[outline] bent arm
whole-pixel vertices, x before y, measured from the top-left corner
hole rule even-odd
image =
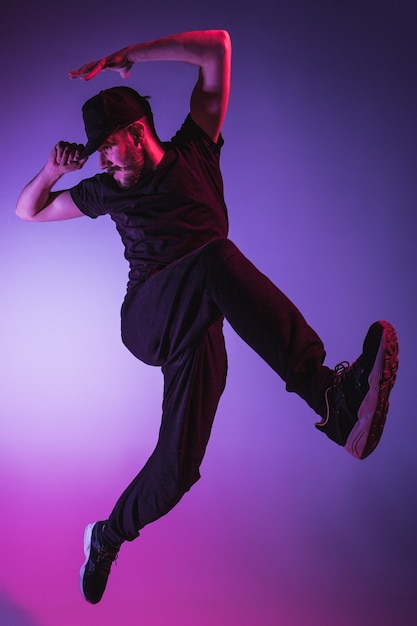
[[[87,64],[78,70],[69,72],[71,77],[89,80],[95,76],[101,71],[108,69],[118,71],[123,77],[127,77],[133,64],[146,61],[175,61],[187,63],[197,66],[199,70],[198,79],[192,93],[190,105],[191,114],[194,120],[213,140],[217,141],[227,110],[230,88],[231,60],[231,42],[228,33],[223,30],[204,30],[187,32],[161,38],[148,42],[131,45],[98,61]]]
[[[60,142],[52,151],[44,167],[24,188],[19,196],[16,207],[16,213],[22,220],[39,222],[65,220],[80,217],[84,215],[75,204],[68,190],[57,191],[53,192],[52,188],[61,177],[66,173],[80,169],[88,159],[78,160],[78,156],[83,147],[68,143]]]

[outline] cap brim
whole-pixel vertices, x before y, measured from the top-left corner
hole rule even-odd
[[[106,139],[107,135],[106,136],[98,138],[96,138],[93,140],[88,141],[83,150],[81,153],[79,158],[82,159],[86,158],[98,150],[98,149]]]

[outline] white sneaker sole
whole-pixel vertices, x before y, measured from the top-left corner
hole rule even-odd
[[[80,570],[79,575],[79,579],[80,589],[83,596],[86,600],[88,600],[84,594],[83,583],[85,569],[90,556],[91,540],[92,532],[96,522],[87,525],[85,529],[84,536],[84,548],[85,560]]]

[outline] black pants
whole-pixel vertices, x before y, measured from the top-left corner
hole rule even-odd
[[[216,409],[226,381],[227,360],[222,329],[223,317],[227,320],[241,338],[267,362],[285,382],[287,390],[297,392],[319,415],[322,409],[324,392],[332,377],[331,371],[322,365],[325,354],[322,342],[290,300],[227,239],[219,239],[182,258],[128,292],[122,308],[122,340],[138,359],[148,364],[162,366],[164,382],[163,415],[157,446],[144,467],[121,496],[111,514],[105,530],[105,539],[114,544],[136,539],[140,529],[168,512],[200,477],[199,470],[209,438]]]

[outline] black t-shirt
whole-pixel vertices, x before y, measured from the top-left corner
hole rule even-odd
[[[125,256],[130,265],[129,287],[145,278],[151,268],[160,269],[214,239],[226,237],[228,232],[227,210],[223,194],[223,182],[219,166],[220,150],[223,144],[222,136],[215,144],[188,115],[183,125],[170,142],[163,144],[166,152],[155,170],[141,179],[132,189],[121,189],[109,174],[103,173],[82,181],[70,190],[72,198],[81,211],[92,219],[108,213],[115,223],[125,248]]]

